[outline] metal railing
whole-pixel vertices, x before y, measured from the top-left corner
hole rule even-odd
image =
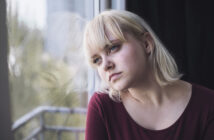
[[[60,140],[61,140],[61,136],[62,132],[70,132],[75,133],[75,139],[78,140],[79,140],[79,134],[85,132],[85,128],[78,127],[74,127],[56,126],[50,126],[45,124],[44,117],[44,113],[49,112],[49,113],[53,113],[72,114],[81,114],[86,115],[87,109],[85,108],[75,108],[57,107],[45,106],[41,106],[28,113],[16,121],[12,126],[12,131],[15,132],[20,128],[27,124],[28,122],[37,117],[39,117],[40,125],[39,127],[34,129],[24,140],[30,140],[35,139],[44,140],[44,132],[47,131],[51,131],[57,133],[57,139]]]

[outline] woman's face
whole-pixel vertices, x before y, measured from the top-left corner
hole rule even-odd
[[[148,58],[150,51],[148,51],[148,48],[144,45],[143,41],[140,41],[134,38],[132,35],[125,33],[125,37],[127,41],[123,43],[119,40],[111,35],[108,35],[109,40],[111,41],[113,45],[111,46],[107,46],[100,50],[96,50],[92,56],[92,61],[96,68],[97,68],[99,75],[101,78],[103,80],[112,88],[119,91],[126,90],[142,84],[146,79],[149,73],[149,67]]]

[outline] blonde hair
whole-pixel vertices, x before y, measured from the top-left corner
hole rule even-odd
[[[107,36],[106,31],[118,39],[122,42],[126,42],[126,38],[124,36],[124,32],[131,34],[139,40],[139,36],[147,32],[150,34],[154,42],[154,49],[152,53],[152,67],[154,71],[154,76],[158,84],[162,86],[169,84],[180,79],[182,75],[178,71],[177,65],[174,59],[155,34],[154,32],[146,22],[136,14],[127,11],[113,10],[109,10],[101,13],[92,20],[86,26],[84,34],[84,47],[86,56],[88,57],[92,50],[102,48],[107,45],[112,45],[110,41]],[[111,98],[116,101],[120,101],[120,91],[116,91],[110,87],[108,92]]]

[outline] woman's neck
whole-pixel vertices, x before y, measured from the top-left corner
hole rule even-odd
[[[154,82],[147,82],[146,84],[142,84],[128,89],[128,92],[130,96],[131,97],[141,103],[146,104],[152,104],[156,106],[156,105],[158,106],[163,102],[163,98],[166,96],[166,92],[163,86],[162,88],[158,83]]]
[[[179,80],[177,81],[172,83],[172,84],[164,86],[161,86],[157,83],[151,82],[147,82],[147,84],[144,84],[130,88],[126,91],[128,92],[121,96],[123,101],[123,98],[129,97],[133,99],[139,103],[144,104],[155,106],[157,107],[163,105],[165,101],[170,101],[168,100],[174,101],[172,100],[177,99],[181,96],[183,96],[183,94],[182,93],[191,88],[189,88],[190,86],[186,82]]]

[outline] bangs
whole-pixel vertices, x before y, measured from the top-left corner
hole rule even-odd
[[[93,20],[87,24],[84,37],[84,46],[86,53],[87,57],[91,57],[97,51],[102,50],[106,45],[110,46],[112,45],[111,41],[108,37],[108,35],[111,35],[113,38],[118,40],[122,42],[126,42],[123,32],[118,23],[113,17],[105,16],[100,15]]]

